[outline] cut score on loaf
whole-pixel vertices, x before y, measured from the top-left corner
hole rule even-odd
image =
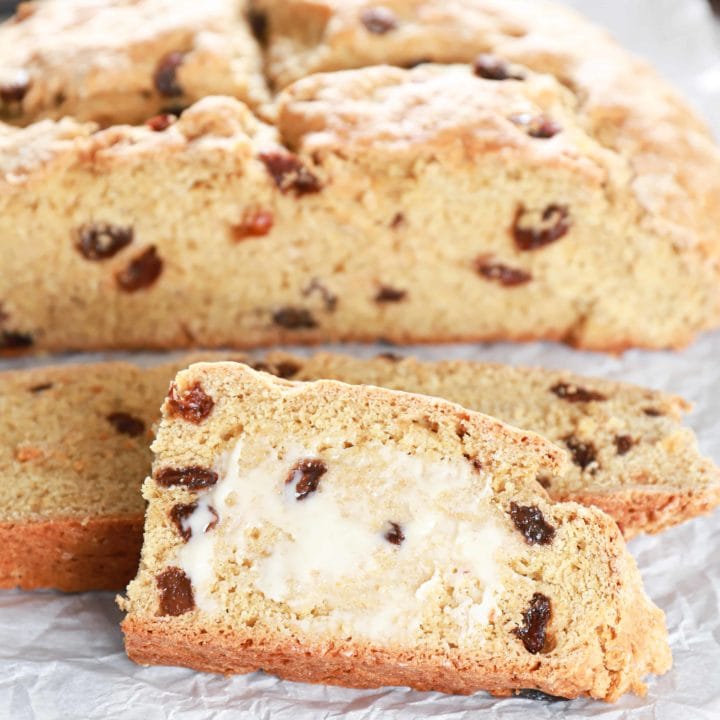
[[[164,406],[156,441],[153,474],[143,486],[148,505],[141,567],[121,604],[128,614],[123,624],[128,655],[138,663],[182,665],[211,672],[244,673],[262,669],[288,679],[363,687],[398,685],[460,693],[486,690],[502,696],[527,688],[565,697],[585,695],[612,701],[626,691],[643,692],[643,676],[668,670],[671,661],[662,614],[645,596],[636,567],[614,522],[601,511],[572,503],[552,504],[534,478],[559,472],[565,460],[563,452],[540,437],[439,399],[330,381],[292,383],[235,363],[200,364],[180,373]]]

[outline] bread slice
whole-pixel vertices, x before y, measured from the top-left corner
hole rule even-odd
[[[311,76],[288,88],[278,100],[276,128],[260,122],[235,99],[205,98],[167,127],[114,127],[102,132],[70,121],[44,122],[0,136],[0,246],[6,271],[0,277],[0,344],[7,349],[218,347],[347,340],[424,341],[557,339],[596,349],[680,346],[720,319],[720,247],[714,234],[703,240],[695,226],[712,227],[712,205],[669,227],[632,189],[638,175],[626,157],[589,134],[574,97],[556,78],[523,70],[524,81],[499,82],[478,77],[469,66],[377,67]],[[720,168],[720,153],[706,140],[703,160],[709,168]],[[49,266],[59,269],[51,280],[42,269]]]
[[[1,420],[0,467],[0,587],[29,589],[49,587],[67,591],[117,589],[135,574],[141,545],[144,506],[138,489],[152,461],[149,446],[158,406],[167,389],[171,366],[142,370],[127,363],[103,363],[5,372],[0,375],[0,416]]]
[[[148,504],[141,567],[122,604],[128,614],[122,625],[129,657],[143,664],[177,664],[211,672],[244,673],[262,668],[287,679],[365,687],[392,685],[465,693],[482,689],[503,695],[523,687],[568,697],[586,695],[611,701],[628,690],[642,693],[645,673],[666,671],[671,663],[662,613],[644,596],[638,571],[614,522],[601,511],[572,503],[552,505],[534,477],[560,471],[564,453],[542,438],[439,399],[329,381],[291,383],[234,363],[199,363],[177,375],[154,442],[153,476],[146,480],[143,492]]]
[[[142,123],[160,113],[177,113],[195,101],[212,94],[227,94],[241,99],[256,108],[270,100],[263,75],[260,49],[244,16],[245,0],[71,0],[45,0],[21,3],[13,17],[0,24],[0,120],[23,126],[43,118],[73,117],[81,121],[93,121],[105,126],[123,123]]]
[[[0,373],[0,479],[0,545],[0,587],[53,587],[70,591],[123,588],[136,573],[145,511],[139,485],[149,472],[151,428],[172,377],[194,358],[223,359],[222,354],[187,356],[143,370],[123,362],[39,368]],[[311,380],[325,377],[355,384],[364,383],[443,397],[541,434],[567,448],[567,438],[575,436],[576,460],[582,442],[587,456],[594,450],[595,460],[583,468],[576,462],[568,462],[561,473],[540,478],[552,498],[574,500],[599,506],[615,517],[627,538],[641,532],[656,532],[713,509],[720,503],[720,470],[708,459],[699,456],[695,435],[679,423],[687,404],[679,398],[643,388],[552,371],[524,369],[478,362],[423,362],[391,356],[365,360],[323,353],[308,358],[273,352],[262,360],[244,358],[256,367],[286,378]]]

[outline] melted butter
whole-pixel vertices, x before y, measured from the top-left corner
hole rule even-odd
[[[212,591],[218,580],[217,569],[228,560],[251,565],[246,579],[268,599],[286,605],[296,616],[300,630],[322,630],[370,640],[392,642],[416,634],[423,622],[442,614],[461,640],[478,641],[477,631],[488,622],[502,586],[495,554],[509,538],[488,513],[490,483],[468,461],[426,460],[387,446],[345,449],[341,442],[323,441],[321,451],[289,441],[277,448],[262,439],[242,439],[215,464],[220,480],[200,501],[189,521],[193,536],[179,552],[179,563],[191,578],[198,607],[211,614],[220,610]],[[316,491],[297,501],[294,486],[285,482],[295,462],[320,458],[327,466]],[[398,546],[385,539],[390,521],[400,524],[405,540]],[[251,537],[270,528],[269,540],[259,552]],[[211,517],[209,506],[220,516],[217,527],[204,533]]]

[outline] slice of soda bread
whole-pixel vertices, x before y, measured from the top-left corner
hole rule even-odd
[[[586,695],[611,701],[626,691],[643,692],[642,676],[668,670],[670,657],[662,613],[646,598],[637,569],[613,520],[599,510],[574,504],[551,504],[535,477],[560,473],[565,453],[542,438],[439,399],[332,381],[294,383],[232,363],[200,363],[179,374],[167,398],[155,442],[153,474],[143,485],[148,507],[141,567],[121,604],[128,613],[123,625],[129,657],[144,664],[177,664],[211,672],[247,673],[261,668],[287,679],[362,687],[401,685],[463,694],[482,689],[503,695],[521,687],[567,697]]]
[[[228,359],[215,353],[183,357],[154,368],[141,369],[125,363],[101,363],[0,372],[0,478],[0,544],[0,587],[52,587],[73,591],[125,587],[137,570],[144,510],[139,486],[150,471],[151,456],[148,446],[157,411],[176,372],[195,359]],[[615,518],[627,538],[641,532],[656,532],[713,509],[720,503],[720,472],[712,461],[699,455],[695,433],[681,425],[681,416],[689,407],[682,399],[644,388],[560,372],[468,361],[426,362],[389,356],[366,360],[326,352],[306,358],[273,352],[261,360],[246,358],[249,364],[285,378],[311,380],[325,377],[355,384],[370,384],[442,397],[541,434],[573,452],[561,475],[540,478],[551,497],[598,505]]]

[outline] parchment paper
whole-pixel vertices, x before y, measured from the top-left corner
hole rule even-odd
[[[666,612],[675,667],[662,678],[651,679],[647,698],[627,696],[614,705],[584,700],[555,703],[517,699],[496,700],[483,693],[461,697],[394,689],[359,691],[285,682],[261,673],[231,679],[174,668],[141,668],[126,659],[118,626],[121,615],[110,592],[67,595],[51,592],[0,591],[0,720],[123,718],[129,720],[273,718],[277,720],[344,717],[354,720],[444,718],[456,720],[510,718],[602,718],[606,720],[717,720],[720,716],[720,512],[653,537],[640,537],[629,544],[643,574],[649,596]],[[412,348],[407,350],[425,359],[468,358],[569,369],[584,373],[637,382],[683,395],[697,404],[689,422],[698,434],[702,450],[720,463],[720,332],[705,336],[683,354],[630,352],[619,358],[575,351],[555,345],[495,345]],[[625,45],[647,56],[692,99],[717,130],[720,126],[720,24],[712,20],[704,0],[574,0],[570,3],[610,28]],[[0,369],[54,361],[47,358],[41,360],[0,362]],[[374,355],[376,348],[350,346],[344,350],[362,355]],[[100,355],[85,355],[79,359],[96,361]],[[140,362],[153,362],[153,357],[136,356]],[[55,361],[79,360],[78,356]]]

